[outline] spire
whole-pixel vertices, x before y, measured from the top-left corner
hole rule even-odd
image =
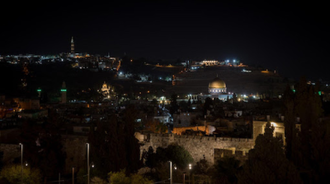
[[[64,82],[63,80],[62,87],[63,89],[66,88],[65,80]]]
[[[71,54],[74,54],[74,41],[72,36],[71,41]]]

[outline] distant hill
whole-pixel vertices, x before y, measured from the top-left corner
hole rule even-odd
[[[168,90],[173,92],[180,93],[208,93],[208,86],[209,82],[217,76],[225,82],[227,87],[228,92],[233,92],[243,94],[266,94],[271,96],[275,96],[279,94],[282,94],[285,88],[289,84],[295,83],[271,71],[267,73],[262,73],[261,70],[255,70],[249,73],[242,72],[242,68],[218,66],[214,66],[210,67],[203,68],[193,72],[185,72],[176,76],[180,80],[177,85],[171,86]]]

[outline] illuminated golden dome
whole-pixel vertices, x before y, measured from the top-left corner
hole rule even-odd
[[[218,78],[213,79],[209,84],[209,89],[221,89],[226,88],[226,86],[225,82],[217,77]]]

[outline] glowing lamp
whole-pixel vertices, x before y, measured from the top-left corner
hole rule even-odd
[[[41,89],[37,89],[37,92],[41,92]]]
[[[66,92],[68,90],[65,89],[61,89],[61,92]]]
[[[271,126],[276,127],[276,123],[272,122],[271,121]]]

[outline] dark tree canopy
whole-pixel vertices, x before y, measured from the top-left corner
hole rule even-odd
[[[327,129],[327,122],[320,119],[323,114],[321,99],[319,93],[319,85],[308,85],[306,80],[303,76],[295,87],[295,93],[288,86],[285,92],[283,99],[285,120],[286,152],[287,158],[292,161],[304,176],[304,180],[306,180],[318,183],[327,179],[330,172],[330,148],[329,150],[330,142],[330,134]],[[300,131],[296,128],[297,122],[296,117],[299,117],[299,124],[301,128]]]
[[[238,179],[237,180],[237,175],[241,169],[240,165],[240,161],[236,159],[233,157],[224,157],[224,158],[217,160],[215,164],[214,165],[213,174],[212,172],[213,182],[214,184],[233,183],[237,183]]]
[[[177,111],[179,107],[179,106],[177,102],[177,94],[173,94],[171,95],[170,110],[170,114],[173,116],[174,113],[177,112]]]
[[[102,174],[101,177],[105,178],[108,172],[117,172],[122,169],[126,169],[127,174],[135,172],[141,166],[139,145],[137,140],[134,135],[135,131],[134,129],[134,125],[137,113],[134,106],[129,106],[123,113],[119,115],[115,114],[110,115],[110,119],[107,121],[98,122],[96,125],[96,130],[91,132],[88,138],[90,145],[90,155],[95,164],[100,170]]]
[[[286,158],[284,151],[282,147],[283,145],[281,141],[277,138],[273,137],[274,126],[272,128],[269,122],[268,122],[265,128],[265,132],[263,135],[259,135],[256,140],[255,148],[249,151],[248,159],[243,167],[243,171],[239,175],[238,179],[238,183],[253,183],[257,184],[266,183],[302,183],[297,170],[295,166]]]
[[[182,169],[187,168],[189,164],[193,162],[193,159],[189,152],[183,148],[183,147],[176,144],[172,144],[165,148],[158,147],[155,154],[154,152],[153,154],[153,149],[149,147],[148,154],[146,160],[146,164],[147,166],[152,168],[157,166],[163,163],[170,161],[174,164],[179,168]]]
[[[23,145],[24,151],[24,157],[26,162],[28,162],[31,167],[40,169],[42,175],[43,175],[46,181],[50,177],[57,176],[59,172],[62,172],[64,167],[66,155],[62,150],[63,147],[60,133],[59,132],[59,128],[60,128],[57,124],[59,120],[56,118],[51,118],[44,121],[44,123],[40,125],[33,121],[29,120],[23,123],[21,136],[20,138]]]
[[[207,111],[211,111],[213,107],[213,102],[211,98],[209,97],[208,96],[205,100],[205,102],[203,108],[203,115],[207,115]]]

